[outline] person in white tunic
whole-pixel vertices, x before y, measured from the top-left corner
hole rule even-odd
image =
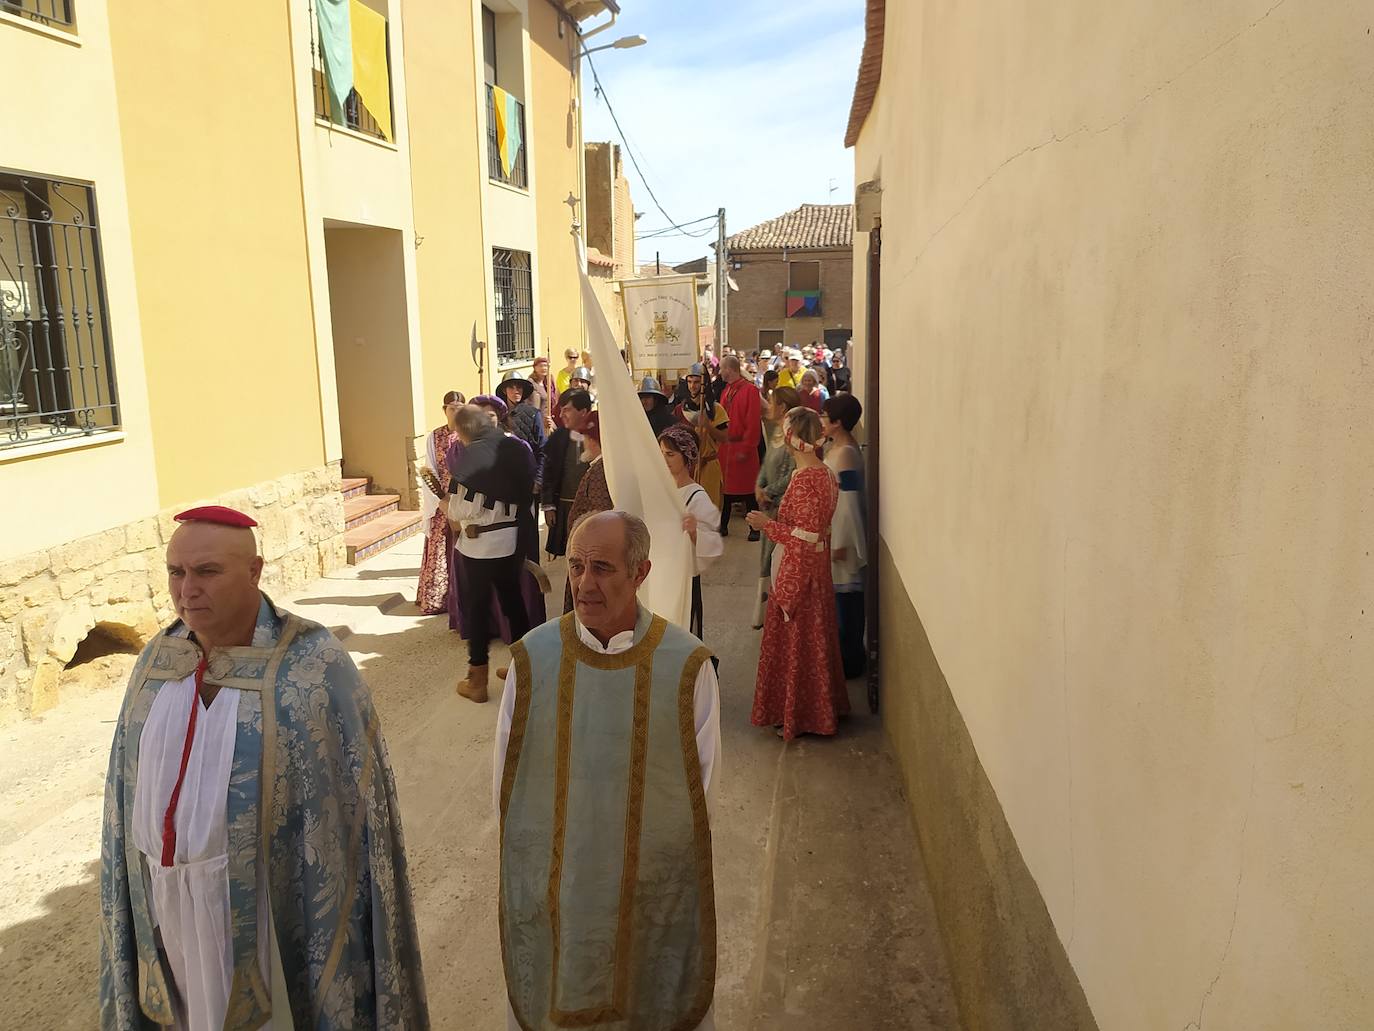
[[[697,468],[698,444],[697,435],[681,423],[669,427],[659,434],[660,451],[687,510],[682,527],[693,542],[694,556],[690,618],[690,631],[704,640],[704,612],[701,579],[702,572],[724,553],[724,543],[720,528],[721,513],[706,490],[692,477],[693,470]]]
[[[263,1028],[427,1028],[426,1002],[393,778],[370,697],[347,653],[329,631],[276,608],[258,589],[262,567],[249,516],[213,505],[182,513],[167,552],[169,591],[179,619],[150,642],[137,661],[117,723],[106,790],[101,883],[101,1010],[105,1028],[145,1028],[155,1024],[196,1031]]]
[[[510,1031],[548,1031],[568,1027],[605,1031],[713,1031],[716,931],[709,812],[720,774],[719,687],[709,653],[698,639],[638,604],[637,593],[649,571],[650,533],[641,519],[619,510],[590,515],[574,532],[568,550],[575,611],[532,631],[512,648],[512,664],[502,696],[494,753],[493,791],[500,822],[499,916]]]

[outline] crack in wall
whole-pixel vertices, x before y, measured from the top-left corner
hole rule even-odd
[[[1249,821],[1253,808],[1258,760],[1257,748],[1252,746],[1252,760],[1249,795],[1240,831],[1239,854],[1239,868],[1234,891],[1232,914],[1227,936],[1215,973],[1204,992],[1199,1004],[1197,1018],[1184,1025],[1183,1031],[1202,1031],[1205,1011],[1219,983],[1232,947],[1238,917],[1239,905],[1245,872],[1245,845]]]
[[[1227,48],[1270,18],[1287,0],[1276,0],[1263,14],[1239,29],[1205,53],[1134,101],[1121,116],[1096,129],[1083,125],[1064,135],[1053,133],[1040,142],[1023,148],[1001,162],[927,239],[901,273],[900,278],[904,280],[910,276],[929,249],[947,228],[965,212],[983,190],[1010,165],[1031,154],[1050,146],[1066,142],[1080,135],[1101,135],[1120,127],[1160,93],[1164,91]]]

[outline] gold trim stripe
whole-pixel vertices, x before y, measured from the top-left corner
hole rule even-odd
[[[566,844],[567,806],[569,784],[571,732],[577,670],[577,655],[573,648],[567,646],[569,632],[576,641],[576,634],[569,617],[565,615],[562,628],[565,646],[562,650],[559,668],[552,841],[547,904],[550,918],[552,952],[550,998],[550,1019],[556,1023],[559,1010],[557,999],[561,958],[561,923],[560,904],[562,871]]]
[[[498,847],[499,867],[503,872],[505,860],[505,824],[526,733],[532,693],[532,670],[528,652],[522,642],[514,642],[509,650],[516,673],[514,708],[502,775],[499,808],[499,828]],[[504,877],[499,875],[498,886],[498,928],[503,970],[511,970],[505,909]],[[507,996],[511,1011],[523,1031],[529,1031],[529,1026],[518,1009],[513,986],[507,978]]]
[[[672,1031],[693,1031],[700,1023],[713,1002],[717,961],[716,938],[717,934],[712,859],[712,842],[696,739],[695,716],[695,682],[703,663],[710,658],[711,651],[703,646],[693,652],[683,667],[678,694],[678,714],[685,775],[692,809],[699,886],[701,971],[697,997],[694,1003],[674,1026]]]
[[[625,651],[612,654],[598,652],[587,646],[581,639],[577,631],[573,614],[569,613],[562,618],[560,625],[564,656],[571,653],[575,661],[595,669],[609,671],[628,669],[646,660],[657,648],[661,642],[667,627],[667,621],[661,616],[653,616],[644,637]]]
[[[624,854],[616,949],[614,999],[614,1007],[621,1015],[627,1011],[630,1000],[630,968],[633,946],[633,921],[635,894],[638,883],[647,759],[648,734],[653,672],[653,652],[635,668],[634,710],[626,817]]]

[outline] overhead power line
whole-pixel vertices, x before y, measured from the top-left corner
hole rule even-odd
[[[583,57],[591,71],[596,92],[604,101],[621,141],[642,184],[656,208],[673,229],[682,229],[684,225],[679,223],[669,215],[657,198],[642,169],[625,132],[620,124],[608,95],[600,81],[594,64],[584,47]]]

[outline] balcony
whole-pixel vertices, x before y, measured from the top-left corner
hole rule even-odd
[[[74,27],[72,0],[0,0],[0,12],[27,19],[46,26],[70,29]]]
[[[345,127],[355,132],[394,143],[389,26],[383,15],[364,4],[354,3],[347,7],[349,26],[335,25],[322,16],[311,27],[319,32],[312,40],[314,108],[317,120]],[[336,97],[347,87],[341,103]]]
[[[489,179],[521,189],[528,189],[525,123],[525,105],[506,92],[488,83],[486,89]],[[498,127],[496,97],[498,93],[504,99],[501,123]],[[505,155],[501,146],[504,142]]]

